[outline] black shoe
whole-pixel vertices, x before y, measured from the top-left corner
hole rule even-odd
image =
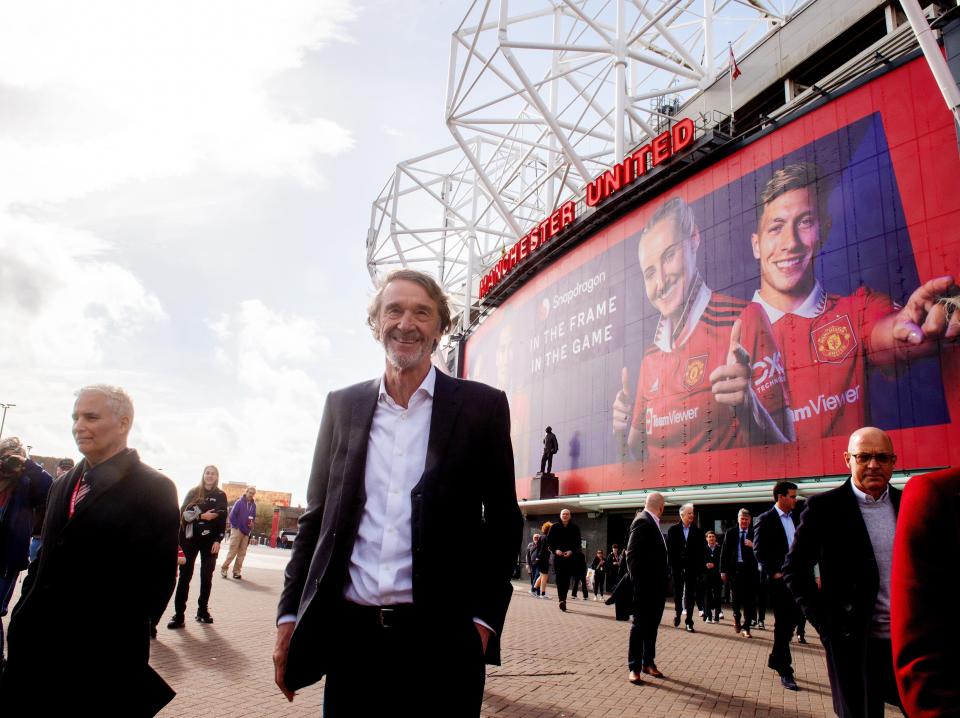
[[[806,644],[808,643],[804,635],[800,634],[798,637],[798,643],[802,644]]]
[[[183,628],[185,624],[184,614],[174,614],[168,623],[167,626],[168,629],[172,629]]]
[[[780,675],[780,681],[784,688],[788,690],[795,691],[799,691],[800,689],[792,675]]]
[[[681,619],[680,615],[677,615],[674,619],[674,625],[675,627],[679,627],[681,620]]]
[[[696,632],[693,624],[686,624],[686,632],[692,633]]]
[[[742,626],[741,621],[740,623],[739,619],[735,619],[735,622],[734,627],[735,633],[739,634],[741,632]]]
[[[233,575],[233,579],[240,580],[242,579],[241,575],[237,573],[234,573]]]
[[[196,621],[202,623],[208,624],[212,624],[214,621],[208,612],[203,612],[196,615]]]
[[[564,601],[559,601],[559,602],[558,606],[561,611],[566,612],[566,602]]]

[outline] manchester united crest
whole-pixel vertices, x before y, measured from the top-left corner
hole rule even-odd
[[[683,383],[686,388],[692,389],[701,383],[704,379],[708,355],[702,355],[689,358],[684,373]]]
[[[840,363],[852,353],[857,346],[858,342],[848,315],[844,315],[814,329],[811,333],[811,337],[818,362],[823,363]]]

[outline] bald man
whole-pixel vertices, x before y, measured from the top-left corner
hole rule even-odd
[[[843,457],[851,478],[838,488],[810,498],[803,513],[783,569],[783,578],[804,614],[817,630],[824,645],[835,713],[842,718],[878,718],[884,714],[884,702],[901,707],[894,674],[890,627],[891,574],[894,538],[901,491],[889,485],[896,459],[892,440],[883,430],[867,426],[852,433]],[[814,565],[819,563],[822,592],[814,581]]]
[[[633,617],[628,646],[629,681],[634,684],[642,684],[641,672],[657,678],[663,677],[655,662],[657,632],[664,611],[667,589],[668,563],[666,543],[660,528],[660,518],[664,512],[665,501],[662,494],[654,492],[647,496],[644,510],[638,513],[631,524],[626,552],[626,563],[633,586]]]

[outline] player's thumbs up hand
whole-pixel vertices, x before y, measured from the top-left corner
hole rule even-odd
[[[731,329],[726,364],[715,369],[710,376],[711,387],[715,400],[719,403],[731,406],[743,406],[748,403],[750,394],[751,362],[750,356],[740,343],[741,331],[741,322],[738,318]]]
[[[628,369],[624,367],[621,374],[621,389],[617,394],[612,408],[613,418],[613,428],[615,432],[624,432],[628,429],[630,422],[630,417],[633,407],[633,394],[630,386]]]

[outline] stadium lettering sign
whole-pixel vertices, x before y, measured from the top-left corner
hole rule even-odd
[[[588,184],[586,188],[586,205],[594,207],[647,173],[650,168],[657,166],[692,144],[694,137],[694,124],[689,118],[684,118],[675,124],[672,129],[661,134]],[[572,223],[576,218],[576,204],[569,200],[536,226],[502,254],[501,259],[481,278],[478,297],[483,298],[512,271]]]

